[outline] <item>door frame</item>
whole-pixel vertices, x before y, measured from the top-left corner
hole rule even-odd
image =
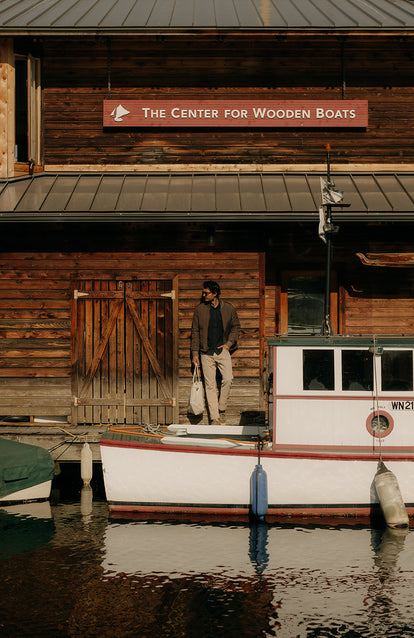
[[[178,306],[179,278],[177,274],[172,277],[156,276],[156,273],[151,273],[151,277],[145,276],[144,272],[142,277],[131,277],[129,273],[125,273],[125,276],[119,275],[114,277],[102,276],[74,276],[71,280],[71,367],[72,371],[71,376],[72,395],[71,406],[71,424],[78,425],[78,412],[77,408],[81,404],[78,399],[78,382],[77,378],[78,352],[78,299],[83,296],[79,290],[79,284],[83,281],[110,281],[117,282],[121,281],[125,283],[135,281],[171,281],[172,323],[172,341],[173,345],[172,352],[172,387],[171,392],[173,400],[171,406],[173,413],[173,423],[179,423],[179,398],[178,394],[179,386],[179,367],[178,363],[179,345],[179,315]],[[138,327],[131,311],[131,307],[128,302],[128,298],[125,294],[125,304],[129,309],[137,331],[139,335]],[[118,295],[110,295],[115,298]]]

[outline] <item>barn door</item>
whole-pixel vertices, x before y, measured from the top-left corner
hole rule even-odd
[[[73,402],[72,423],[112,424],[165,424],[174,422],[176,401],[175,348],[174,310],[175,290],[172,280],[140,281],[81,281],[74,291],[74,336],[73,351],[74,357]]]

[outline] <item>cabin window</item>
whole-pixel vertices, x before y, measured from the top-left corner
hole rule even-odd
[[[325,274],[315,271],[313,272],[286,272],[282,274],[282,280],[280,304],[280,318],[279,331],[284,334],[319,334],[324,320],[325,290]],[[337,298],[335,273],[332,273],[331,312],[331,320],[333,331],[337,332]]]
[[[388,350],[383,352],[381,359],[381,365],[382,391],[413,391],[413,355],[412,351],[406,351],[402,350],[396,351]]]
[[[40,66],[40,60],[31,56],[24,56],[18,55],[15,59],[15,162],[40,164],[40,135],[41,101]]]
[[[303,350],[303,386],[304,390],[334,390],[334,350],[323,349],[325,350]]]
[[[287,292],[288,300],[288,333],[316,333],[320,332],[324,314],[324,278],[320,276],[290,276],[288,279],[288,288]]]
[[[342,390],[347,391],[373,391],[373,354],[366,350],[342,350]]]

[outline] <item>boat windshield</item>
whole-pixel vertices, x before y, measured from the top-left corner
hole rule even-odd
[[[381,349],[380,362],[368,348],[342,348],[339,358],[332,348],[315,348],[311,349],[303,348],[303,391],[331,391],[336,390],[348,392],[355,392],[359,391],[372,392],[376,390],[374,382],[374,367],[378,366],[378,388],[385,392],[413,391],[413,350],[403,350]]]

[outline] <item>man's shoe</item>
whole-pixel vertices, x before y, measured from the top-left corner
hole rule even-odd
[[[217,425],[217,426],[221,425],[220,420],[218,419],[214,419],[211,421],[211,425]]]
[[[219,421],[221,425],[226,425],[225,411],[219,411]]]

